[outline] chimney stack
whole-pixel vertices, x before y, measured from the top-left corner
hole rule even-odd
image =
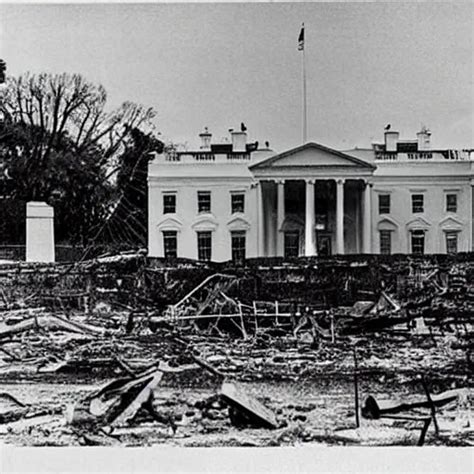
[[[397,150],[397,145],[399,138],[399,132],[390,130],[386,130],[384,134],[385,138],[385,151],[390,152],[396,152]]]
[[[211,149],[211,140],[212,134],[208,131],[208,127],[205,127],[203,132],[198,135],[201,139],[201,144],[200,149],[204,151],[210,151]]]
[[[429,130],[424,126],[423,126],[420,132],[417,133],[418,147],[418,151],[423,151],[430,150],[430,138],[431,134]]]
[[[231,132],[232,144],[232,152],[237,153],[246,153],[247,135],[246,131],[233,131]]]

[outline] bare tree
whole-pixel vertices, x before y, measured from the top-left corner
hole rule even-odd
[[[47,160],[52,149],[65,134],[69,136],[77,152],[82,152],[91,147],[100,147],[103,151],[101,159],[107,161],[115,156],[123,144],[128,129],[152,127],[151,120],[155,115],[155,110],[130,102],[125,102],[116,110],[109,112],[105,109],[107,97],[105,89],[100,85],[94,85],[78,74],[32,74],[26,73],[17,78],[9,77],[0,94],[0,109],[5,120],[31,125],[40,130],[33,154],[39,164]]]

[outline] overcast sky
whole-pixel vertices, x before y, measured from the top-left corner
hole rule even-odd
[[[228,134],[227,130],[245,121],[251,140],[269,140],[273,149],[280,151],[302,144],[302,53],[297,50],[297,40],[302,21],[306,26],[306,52],[308,95],[308,139],[339,149],[370,145],[372,140],[382,140],[384,126],[389,123],[405,138],[414,138],[422,123],[431,129],[435,146],[473,147],[473,4],[469,4],[391,3],[144,4],[9,5],[0,3],[0,57],[6,60],[9,74],[16,75],[25,72],[79,72],[92,82],[101,83],[107,90],[111,108],[128,99],[157,109],[156,125],[165,139],[197,145],[196,135],[207,125],[217,140]]]

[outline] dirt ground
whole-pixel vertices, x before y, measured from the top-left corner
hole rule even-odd
[[[39,406],[60,407],[62,413],[29,418],[6,424],[0,425],[0,442],[21,446],[65,446],[94,445],[149,446],[158,445],[187,446],[284,446],[313,443],[331,445],[416,445],[419,436],[422,423],[396,420],[368,420],[361,418],[361,427],[355,430],[355,420],[353,384],[350,380],[334,380],[322,378],[318,381],[310,380],[305,383],[285,382],[264,382],[240,383],[246,392],[258,398],[268,407],[275,411],[281,427],[275,430],[246,428],[238,429],[231,425],[226,409],[218,400],[211,403],[210,409],[203,409],[203,401],[217,399],[219,386],[210,384],[206,389],[182,386],[174,383],[159,387],[155,392],[155,408],[160,414],[173,416],[174,427],[145,418],[129,427],[91,432],[72,427],[66,423],[68,408],[76,401],[102,385],[107,381],[77,384],[64,379],[62,383],[29,382],[0,384],[0,391],[9,393],[23,402]],[[467,446],[474,441],[473,430],[466,429],[470,415],[469,406],[461,407],[455,404],[438,410],[439,436],[435,436],[433,425],[428,432],[425,444]],[[382,383],[372,380],[361,380],[359,389],[361,404],[369,393],[382,398],[387,396],[387,387]],[[421,392],[418,386],[408,385],[389,392],[390,399]],[[417,413],[427,415],[429,411],[421,409]]]

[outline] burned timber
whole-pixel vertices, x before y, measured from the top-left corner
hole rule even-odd
[[[471,423],[474,290],[474,254],[431,256],[354,256],[285,260],[276,258],[249,260],[243,265],[148,258],[145,252],[130,252],[67,264],[3,263],[0,267],[0,441],[21,445],[141,445],[170,444],[182,446],[276,446],[303,443],[379,445],[473,445],[474,437]]]

